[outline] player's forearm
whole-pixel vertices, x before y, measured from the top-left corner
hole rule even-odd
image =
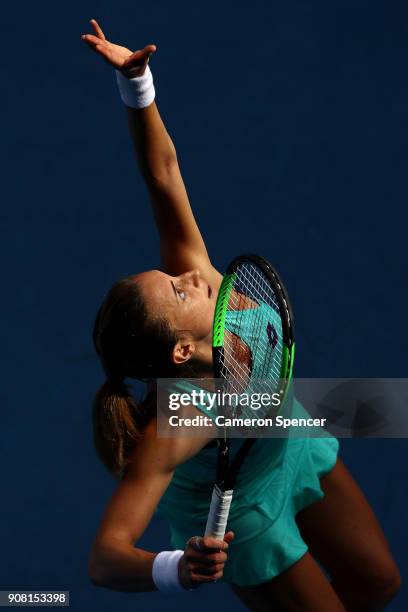
[[[177,164],[176,150],[161,118],[155,102],[146,108],[135,110],[128,107],[128,119],[130,132],[136,153],[139,167],[143,176],[147,182],[157,181],[161,183],[165,182],[171,171]]]
[[[88,566],[89,577],[95,585],[116,590],[132,592],[139,592],[156,590],[152,577],[152,568],[154,559],[157,554],[138,549],[122,543],[117,544],[99,545],[95,545],[91,553]]]

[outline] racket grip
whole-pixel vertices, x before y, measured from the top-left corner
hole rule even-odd
[[[225,534],[230,507],[233,494],[233,490],[222,491],[216,484],[213,489],[212,498],[205,531],[205,535],[209,535],[222,540]]]

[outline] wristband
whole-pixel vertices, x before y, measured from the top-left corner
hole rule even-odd
[[[172,551],[162,551],[154,559],[152,571],[152,578],[154,583],[158,590],[166,592],[180,592],[188,590],[181,585],[179,578],[178,567],[180,559],[185,552],[181,550],[174,550]]]
[[[121,71],[116,70],[116,76],[120,94],[122,101],[129,107],[137,109],[144,108],[150,105],[153,101],[155,97],[155,91],[152,74],[148,65],[147,66],[143,75],[138,77],[128,79]]]

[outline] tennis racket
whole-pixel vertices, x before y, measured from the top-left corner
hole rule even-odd
[[[293,316],[288,296],[281,279],[270,263],[257,255],[247,254],[235,258],[229,265],[221,285],[216,304],[213,327],[213,363],[215,379],[220,379],[223,392],[241,395],[259,380],[264,392],[266,382],[269,393],[278,393],[280,398],[279,407],[282,407],[292,375],[295,349]],[[224,537],[237,474],[257,438],[247,438],[230,463],[230,444],[224,427],[224,436],[218,439],[217,472],[205,533],[220,539]],[[242,409],[239,404],[229,406],[230,412],[242,415]],[[271,407],[265,407],[261,412],[257,410],[257,418],[271,413]]]

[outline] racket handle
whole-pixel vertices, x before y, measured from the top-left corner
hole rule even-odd
[[[205,535],[210,535],[218,539],[223,539],[225,534],[230,507],[233,494],[233,490],[222,491],[216,484],[213,490],[211,503],[205,531]]]

